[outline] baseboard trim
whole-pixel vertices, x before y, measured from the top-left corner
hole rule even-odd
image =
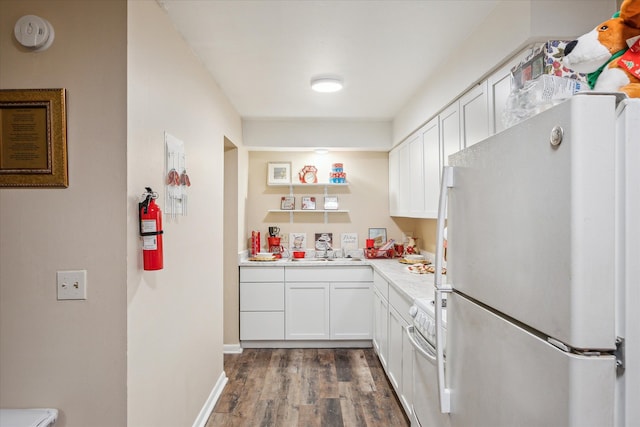
[[[242,341],[242,347],[245,348],[372,348],[372,340],[351,340],[347,341],[335,340],[299,340],[279,341],[254,340],[250,341]]]
[[[223,371],[218,379],[211,392],[208,398],[193,424],[193,427],[205,427],[208,420],[217,402],[220,397],[225,386],[228,381],[228,377],[227,377],[225,372]]]
[[[239,344],[224,344],[223,347],[223,353],[226,354],[240,354],[244,351],[243,350],[242,346],[238,343]]]

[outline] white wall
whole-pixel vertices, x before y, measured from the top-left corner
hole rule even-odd
[[[128,2],[129,21],[128,80],[128,198],[127,233],[128,269],[128,426],[187,426],[192,424],[223,371],[223,247],[222,243],[223,215],[224,143],[225,137],[237,145],[242,143],[240,118],[219,88],[173,27],[164,11],[154,0],[137,0]],[[184,141],[190,180],[188,216],[174,219],[164,216],[164,270],[157,272],[142,272],[136,198],[149,186],[160,193],[161,201],[165,200],[164,131]]]
[[[251,229],[261,231],[263,249],[267,249],[267,226],[278,225],[282,233],[301,232],[307,233],[308,248],[313,249],[313,233],[330,232],[339,241],[340,232],[358,232],[360,247],[364,246],[368,228],[387,228],[387,237],[401,240],[401,230],[389,215],[388,192],[388,154],[384,152],[331,151],[325,155],[318,155],[312,152],[290,152],[256,151],[249,153],[250,182],[247,209],[248,225],[244,248],[248,248]],[[328,182],[329,174],[332,163],[343,163],[349,186],[328,188],[329,195],[338,195],[339,209],[349,210],[349,213],[338,213],[328,214],[328,223],[324,224],[324,216],[320,213],[294,213],[294,220],[291,224],[289,212],[268,213],[268,209],[280,209],[280,197],[289,194],[289,187],[267,187],[267,163],[280,161],[287,161],[292,163],[293,182],[299,183],[298,172],[306,165],[314,165],[318,170],[318,182]],[[323,209],[324,187],[313,186],[308,188],[295,187],[296,209],[300,209],[301,196],[316,196],[316,209]],[[340,247],[339,242],[333,246]]]
[[[554,39],[572,39],[588,31],[611,15],[616,9],[615,0],[588,0],[584,1],[570,0],[557,1],[537,0],[509,0],[500,2],[492,13],[469,38],[466,44],[451,54],[449,58],[437,58],[442,63],[440,73],[429,78],[424,85],[395,117],[393,123],[393,145],[400,142],[461,94],[484,78],[509,58],[533,42]]]
[[[0,5],[0,88],[67,88],[67,130],[70,185],[65,189],[0,189],[0,407],[55,407],[61,411],[56,427],[105,427],[124,426],[126,422],[126,322],[126,277],[127,245],[126,212],[130,205],[127,196],[126,2],[122,0],[91,2],[56,0],[1,0]],[[55,40],[50,49],[39,53],[29,52],[19,47],[13,38],[13,27],[18,18],[27,14],[38,15],[50,21],[55,30]],[[87,269],[88,301],[56,301],[56,270]]]
[[[391,121],[359,120],[294,119],[290,120],[278,119],[243,119],[243,134],[245,146],[254,149],[266,149],[276,147],[284,147],[292,149],[298,149],[304,147],[315,147],[338,148],[388,151],[391,134]]]

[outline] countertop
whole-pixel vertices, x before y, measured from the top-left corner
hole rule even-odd
[[[337,258],[326,260],[309,259],[309,258],[296,260],[284,258],[276,261],[250,261],[245,258],[240,260],[239,265],[243,267],[322,267],[332,268],[331,266],[337,267],[352,266],[370,266],[409,300],[412,301],[416,298],[434,298],[433,289],[434,275],[429,273],[425,274],[418,274],[412,273],[408,270],[409,265],[400,263],[398,259],[371,259],[361,258],[357,259],[341,258]]]

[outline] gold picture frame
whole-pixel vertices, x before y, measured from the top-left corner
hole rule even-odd
[[[68,188],[68,168],[66,130],[66,89],[58,88],[56,89],[0,89],[0,187],[45,188]]]

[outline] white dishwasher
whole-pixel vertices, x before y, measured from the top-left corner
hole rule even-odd
[[[450,423],[448,415],[441,413],[439,403],[435,342],[435,321],[434,300],[430,298],[417,298],[410,309],[410,313],[413,318],[413,324],[406,331],[411,342],[415,349],[413,364],[414,373],[413,382],[413,417],[411,421],[411,427],[449,427]],[[446,309],[444,313],[443,324],[446,329]]]

